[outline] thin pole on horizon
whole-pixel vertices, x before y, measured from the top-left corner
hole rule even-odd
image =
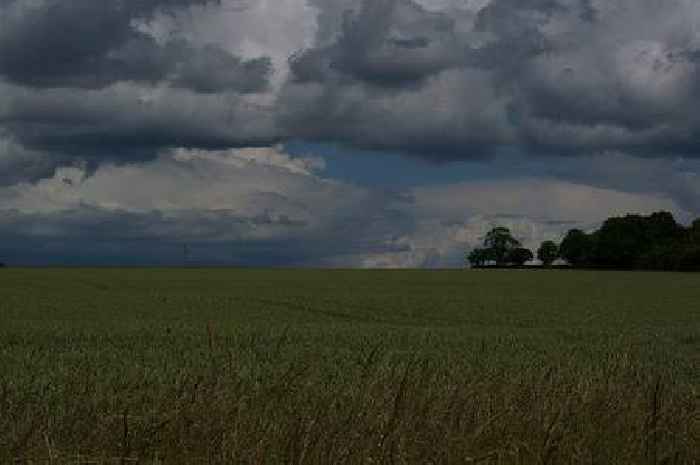
[[[183,247],[183,267],[187,267],[188,265],[190,254],[190,248],[188,244],[184,244]]]

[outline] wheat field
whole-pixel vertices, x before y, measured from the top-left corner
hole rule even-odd
[[[567,271],[378,271],[175,269],[9,269],[0,271],[0,464],[495,464],[700,464],[700,275],[680,274]]]

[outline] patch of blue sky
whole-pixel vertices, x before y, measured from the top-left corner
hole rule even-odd
[[[416,186],[451,184],[471,181],[505,179],[541,176],[551,160],[547,161],[506,152],[493,158],[464,161],[435,162],[412,155],[395,152],[383,152],[350,148],[335,144],[310,143],[299,140],[285,144],[285,151],[293,156],[312,155],[322,157],[327,165],[323,176],[364,186],[380,186],[386,188],[406,188]]]

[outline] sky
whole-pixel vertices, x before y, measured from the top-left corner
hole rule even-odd
[[[492,226],[505,225],[527,246],[535,249],[542,240],[558,240],[572,227],[591,231],[609,216],[666,210],[685,223],[700,215],[700,3],[691,0],[0,0],[0,261],[13,265],[180,265],[184,262],[198,265],[389,268],[462,266],[465,252],[478,245]]]

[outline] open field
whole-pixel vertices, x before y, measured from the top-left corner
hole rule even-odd
[[[569,271],[276,271],[107,269],[43,270],[0,270],[0,463],[293,464],[700,464],[700,275]]]

